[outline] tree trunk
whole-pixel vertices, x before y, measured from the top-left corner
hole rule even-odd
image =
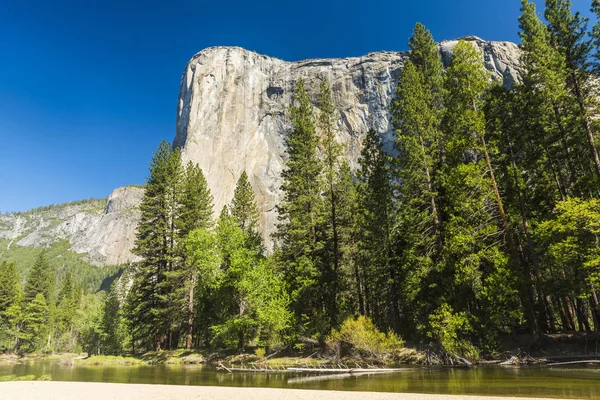
[[[552,172],[562,201],[566,200],[567,191],[563,176],[557,169],[554,163],[550,152],[546,144],[542,143],[543,148],[545,153],[548,160],[548,163]]]
[[[574,319],[573,310],[570,299],[567,295],[563,300],[563,304],[565,309],[565,314],[568,322],[569,328],[569,330],[574,331],[576,330]]]
[[[522,193],[518,172],[516,158],[513,148],[511,139],[509,134],[507,132],[507,141],[511,158],[511,165],[513,172],[514,183],[518,193],[521,218],[524,232],[525,232],[528,250],[536,279],[536,291],[543,307],[545,316],[548,318],[550,328],[553,329],[554,325],[553,317],[546,297],[544,293],[539,262],[529,227],[529,222],[526,210],[526,206],[523,191]],[[529,277],[530,272],[526,271],[527,276]]]
[[[194,313],[194,291],[196,279],[196,274],[192,273],[189,291],[188,306],[188,314],[186,344],[186,349],[191,349],[193,344],[193,335]]]
[[[355,262],[353,266],[356,284],[357,296],[358,297],[359,313],[361,315],[365,315],[365,307],[361,284],[360,274],[358,266],[358,263]]]
[[[557,125],[560,131],[561,137],[560,141],[564,150],[568,166],[571,183],[571,187],[572,189],[577,181],[577,174],[575,166],[574,167],[570,148],[567,141],[567,134],[562,123],[560,112],[557,105],[553,103],[553,109]]]
[[[590,303],[590,307],[594,322],[594,327],[595,331],[600,331],[600,309],[599,300],[596,291],[592,287],[591,293],[590,300],[589,298]]]
[[[440,221],[437,204],[436,198],[434,194],[432,178],[430,172],[429,167],[425,167],[426,181],[427,188],[430,194],[431,192],[431,200],[430,198],[432,212],[434,233],[436,240],[436,247],[438,251],[441,251],[442,245],[440,231]],[[422,136],[420,134],[419,137],[420,143],[423,156],[426,154]]]
[[[505,235],[506,243],[509,249],[511,255],[512,263],[517,264],[519,261],[518,253],[513,242],[507,219],[493,169],[485,140],[485,132],[479,133],[493,189],[496,199],[497,205],[501,220],[502,229]],[[534,341],[537,341],[539,337],[539,325],[536,316],[531,297],[528,290],[523,282],[522,282],[520,286],[521,299],[526,309],[531,333]],[[472,99],[473,109],[477,112],[477,107],[474,99]]]
[[[338,284],[339,258],[339,242],[336,209],[336,202],[335,191],[333,185],[333,176],[330,177],[331,207],[331,218],[333,238],[334,266],[330,284],[332,285],[332,292],[330,300],[331,304],[331,310],[330,321],[333,327],[337,324],[337,312],[338,314],[337,306]],[[333,172],[333,165],[330,166]]]

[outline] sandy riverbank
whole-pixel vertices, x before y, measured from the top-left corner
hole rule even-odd
[[[14,400],[38,399],[49,400],[110,400],[114,399],[135,400],[269,400],[450,400],[467,399],[471,400],[486,399],[505,400],[510,399],[503,397],[463,396],[362,392],[352,392],[284,389],[198,386],[156,385],[142,384],[88,383],[84,382],[25,382],[6,382],[0,383],[0,400]],[[519,398],[509,398],[514,400]]]

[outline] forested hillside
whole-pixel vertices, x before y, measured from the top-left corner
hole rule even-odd
[[[192,163],[182,164],[180,150],[162,142],[154,155],[143,197],[133,253],[139,257],[110,288],[100,304],[80,295],[68,274],[55,285],[42,252],[23,287],[13,264],[4,263],[0,277],[0,343],[6,351],[48,350],[51,340],[32,340],[76,323],[71,313],[86,309],[91,321],[74,340],[90,352],[113,354],[179,348],[244,349],[253,348],[302,350],[308,346],[329,346],[339,352],[343,341],[366,353],[394,352],[406,339],[435,345],[448,353],[473,360],[495,354],[501,336],[526,332],[535,344],[544,333],[600,330],[600,160],[598,153],[597,85],[600,68],[600,24],[589,28],[587,19],[572,11],[570,0],[547,0],[543,19],[531,1],[523,0],[519,21],[522,55],[521,81],[508,90],[487,73],[479,49],[465,40],[457,43],[449,66],[444,68],[435,40],[422,24],[416,24],[390,113],[396,133],[394,154],[387,154],[376,131],[367,132],[357,170],[351,169],[336,138],[337,107],[329,82],[322,76],[319,96],[311,98],[301,79],[296,82],[293,101],[286,111],[292,127],[285,135],[286,160],[274,250],[267,253],[258,230],[258,206],[246,173],[239,178],[232,203],[213,216],[213,199],[202,170]],[[600,17],[600,0],[593,0],[592,9]]]

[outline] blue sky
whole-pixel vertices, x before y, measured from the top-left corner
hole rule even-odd
[[[490,40],[518,40],[517,31],[520,0],[413,0],[329,1],[325,0],[285,1],[161,1],[54,1],[2,0],[0,15],[0,189],[0,212],[25,210],[38,206],[92,197],[106,197],[117,186],[143,182],[147,174],[149,159],[161,140],[172,140],[175,133],[176,106],[181,72],[191,56],[205,47],[217,45],[235,45],[287,60],[321,57],[356,56],[379,50],[404,50],[415,21],[423,22],[438,40],[451,39],[471,34]],[[573,0],[574,8],[587,13],[591,0]]]

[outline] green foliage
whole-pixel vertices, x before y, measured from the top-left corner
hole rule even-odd
[[[353,261],[348,255],[351,242],[351,231],[353,222],[354,192],[352,172],[343,154],[342,147],[337,141],[336,134],[336,121],[338,117],[330,84],[327,79],[323,78],[320,87],[318,125],[323,150],[322,191],[324,195],[323,213],[319,229],[322,233],[319,238],[323,249],[321,257],[315,257],[317,264],[321,264],[319,268],[323,300],[325,307],[327,321],[330,327],[337,326],[340,314],[353,313],[344,300],[343,287],[347,277],[351,275],[351,265]]]
[[[259,360],[265,359],[264,358],[266,354],[266,349],[263,347],[259,347],[255,349],[255,354]]]
[[[287,295],[283,291],[283,284],[273,266],[267,263],[255,249],[247,246],[247,233],[242,230],[233,216],[223,214],[218,223],[216,234],[218,247],[222,261],[221,268],[222,274],[218,286],[221,308],[221,314],[215,324],[211,326],[213,344],[220,346],[243,348],[251,342],[272,345],[279,341],[282,333],[289,325],[290,317],[288,310],[289,302]]]
[[[15,264],[3,262],[0,266],[0,349],[4,349],[8,351],[14,351],[17,343],[22,313],[21,302],[22,304],[22,295]]]
[[[342,342],[351,346],[353,350],[360,354],[379,359],[386,360],[401,351],[404,346],[404,342],[401,338],[391,331],[386,334],[378,330],[370,319],[360,315],[358,318],[347,318],[342,324],[339,330],[333,329],[326,341],[327,345],[335,350],[339,357],[341,350]]]
[[[551,268],[553,279],[559,286],[555,289],[562,290],[568,288],[573,291],[579,296],[587,297],[588,287],[599,288],[600,281],[600,199],[583,200],[576,198],[570,198],[558,204],[555,211],[556,218],[543,222],[539,227],[539,234],[546,247],[547,245],[545,260]]]
[[[354,266],[354,285],[357,299],[358,313],[370,316],[378,326],[389,326],[388,318],[390,314],[398,317],[398,301],[399,293],[397,267],[393,261],[394,251],[392,230],[394,222],[394,212],[391,182],[391,176],[387,163],[388,157],[383,151],[381,141],[376,131],[370,129],[363,143],[363,147],[359,161],[360,167],[357,174],[356,191],[355,232],[352,239],[356,241],[356,262]],[[393,327],[398,330],[398,320],[392,320]]]
[[[210,228],[213,223],[213,198],[201,168],[196,164],[189,162],[185,168],[181,183],[182,187],[178,206],[179,208],[179,215],[177,220],[180,237],[186,237],[193,229]]]
[[[99,295],[86,295],[82,300],[81,306],[76,315],[75,322],[75,329],[78,333],[79,338],[79,342],[83,351],[87,352],[89,356],[100,354],[102,349],[102,328],[103,306],[105,293],[103,292]]]
[[[32,209],[27,211],[10,213],[7,215],[30,216],[28,215],[43,213],[49,211],[58,211],[66,207],[71,206],[78,206],[83,205],[90,209],[99,210],[103,210],[106,204],[107,198],[88,198],[90,199],[85,199],[73,201],[65,203],[57,204],[52,204]]]
[[[479,359],[479,351],[472,343],[474,331],[472,324],[474,319],[465,312],[455,312],[450,305],[443,303],[429,318],[429,322],[432,335],[442,346],[449,353],[470,359],[475,360]]]
[[[20,297],[21,293],[18,274],[17,273],[15,264],[13,263],[2,262],[0,265],[0,315],[8,310],[13,305],[20,301]]]
[[[87,350],[90,354],[133,352],[200,346],[243,350],[254,345],[257,357],[283,345],[302,351],[330,332],[326,342],[340,354],[349,347],[358,355],[388,360],[402,349],[401,335],[439,343],[446,352],[473,360],[496,350],[499,335],[530,331],[534,340],[545,332],[600,329],[600,208],[599,197],[600,165],[596,145],[598,122],[592,119],[600,51],[600,24],[588,32],[587,19],[572,11],[570,0],[546,0],[545,23],[540,18],[532,1],[522,0],[519,34],[522,40],[521,79],[512,89],[500,87],[486,70],[481,52],[472,41],[458,41],[446,72],[431,33],[420,23],[415,26],[390,112],[396,132],[394,156],[386,154],[377,131],[366,132],[357,172],[352,170],[337,139],[338,114],[330,82],[322,77],[315,108],[301,78],[296,83],[284,142],[286,155],[274,253],[267,255],[259,233],[259,209],[248,174],[241,173],[231,205],[224,207],[216,227],[213,221],[213,200],[201,168],[191,163],[182,167],[180,152],[163,141],[153,157],[142,203],[134,252],[142,261],[130,266],[106,293],[88,294],[115,270],[90,267],[83,256],[71,252],[66,241],[55,242],[40,253],[1,238],[0,271],[0,348],[7,351]],[[54,213],[64,206],[33,210],[33,213]],[[101,201],[84,203],[98,213]],[[600,1],[593,0],[592,11],[600,15]],[[22,292],[20,283],[28,275]]]
[[[169,331],[176,322],[178,304],[172,304],[171,297],[173,282],[168,273],[177,270],[180,254],[177,245],[178,196],[180,192],[182,169],[179,149],[172,150],[169,144],[163,141],[154,155],[142,202],[140,206],[141,216],[137,229],[134,253],[143,259],[134,266],[132,287],[128,297],[128,313],[132,323],[134,340],[139,341],[143,348],[153,347],[159,351],[163,345],[168,347]]]
[[[235,187],[234,194],[230,208],[231,215],[235,218],[238,224],[241,229],[250,233],[257,234],[259,218],[259,212],[255,196],[254,191],[248,179],[248,175],[243,171]]]
[[[442,221],[442,188],[441,171],[444,139],[442,135],[441,126],[444,107],[444,79],[442,63],[435,43],[431,34],[423,25],[417,23],[409,44],[411,51],[400,78],[396,92],[396,98],[392,105],[392,120],[398,133],[395,143],[398,155],[394,160],[396,177],[399,181],[396,229],[402,233],[400,250],[405,284],[404,294],[407,314],[428,314],[435,308],[440,294],[436,293],[432,283],[439,279],[439,274],[443,232]]]
[[[276,237],[278,242],[280,265],[292,298],[292,308],[298,320],[304,314],[309,315],[311,320],[323,319],[323,315],[319,311],[323,293],[319,287],[321,276],[318,256],[323,244],[318,235],[318,226],[322,215],[323,203],[320,194],[321,185],[320,178],[323,168],[322,163],[317,156],[318,139],[312,105],[308,94],[305,89],[303,80],[299,78],[294,91],[294,100],[290,110],[292,127],[285,139],[285,146],[287,157],[286,166],[282,173],[283,182],[282,186],[283,196],[282,202],[278,205],[279,217],[278,231]]]
[[[44,350],[48,339],[48,326],[50,315],[47,303],[42,293],[37,293],[34,299],[27,304],[24,311],[22,321],[22,329],[19,335],[20,339],[18,350],[25,353]]]
[[[91,264],[85,258],[85,254],[76,253],[72,251],[70,243],[66,240],[57,240],[48,245],[45,249],[46,257],[56,277],[57,281],[62,281],[68,273],[72,274],[74,285],[81,285],[87,292],[94,292],[99,289],[104,279],[114,274],[121,266],[107,266],[99,267]],[[0,253],[0,262],[5,261],[9,263],[14,263],[21,280],[28,276],[36,260],[39,256],[40,248],[29,246],[20,246],[15,243],[11,244],[8,239],[0,239],[0,248],[4,249]]]
[[[102,354],[117,355],[122,353],[125,344],[126,330],[121,308],[121,304],[123,300],[120,288],[116,280],[111,286],[107,294],[100,312],[101,316],[101,320],[99,325],[100,337],[100,350]]]
[[[45,250],[41,250],[37,258],[34,263],[24,288],[24,300],[27,304],[35,299],[38,294],[42,294],[45,300],[46,299],[54,300],[55,278],[47,257]]]

